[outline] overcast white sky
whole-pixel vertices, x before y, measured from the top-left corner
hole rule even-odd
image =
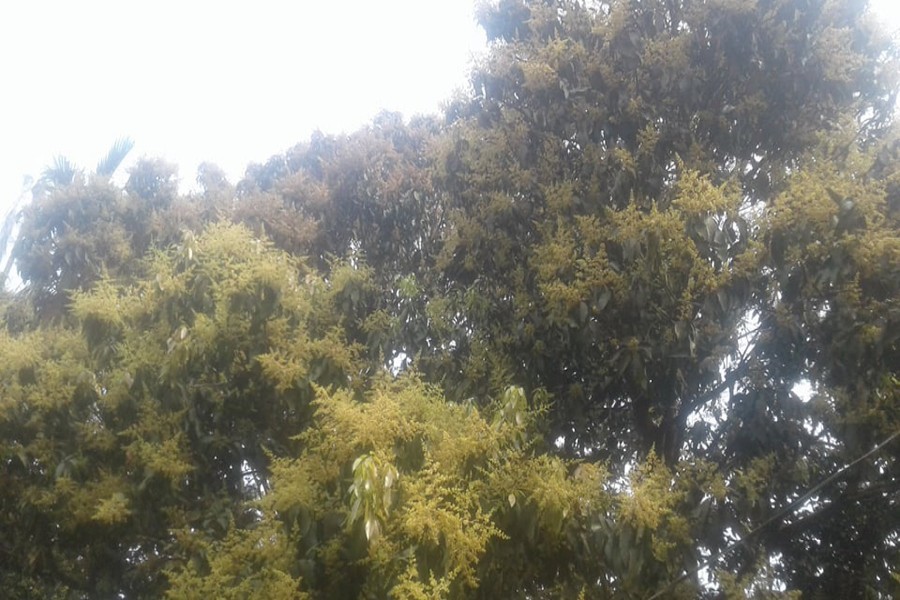
[[[130,135],[137,143],[130,160],[143,155],[164,157],[179,165],[182,182],[191,185],[199,161],[218,163],[236,181],[250,162],[260,162],[306,138],[317,128],[333,133],[354,130],[384,108],[410,114],[433,111],[465,82],[472,55],[484,48],[484,37],[473,21],[472,0],[215,1],[207,0],[82,0],[78,1],[6,0],[0,7],[0,206],[7,206],[20,194],[24,175],[37,176],[58,153],[91,170],[116,138]],[[874,4],[892,29],[900,28],[900,0],[875,0]]]
[[[233,179],[241,176],[248,162],[260,162],[306,138],[317,128],[327,132],[351,131],[372,118],[382,107],[410,114],[436,111],[439,103],[464,83],[472,52],[484,47],[484,36],[475,24],[470,0],[447,1],[393,0],[294,1],[255,0],[251,2],[195,0],[88,0],[72,1],[12,0],[0,6],[0,193],[17,195],[25,174],[36,176],[58,153],[91,170],[116,138],[127,135],[138,142],[131,156],[163,156],[179,164],[182,181],[192,182],[198,162],[206,160],[220,164]]]

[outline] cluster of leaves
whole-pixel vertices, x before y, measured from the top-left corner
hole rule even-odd
[[[491,48],[472,71],[470,92],[449,101],[441,117],[402,118],[388,113],[346,137],[320,135],[249,170],[235,187],[211,164],[199,169],[200,193],[178,195],[174,169],[158,161],[141,161],[122,190],[108,181],[109,164],[87,178],[62,160],[23,212],[12,257],[26,287],[4,304],[6,329],[0,342],[0,524],[0,579],[25,598],[76,595],[275,597],[566,597],[617,598],[781,595],[888,597],[899,592],[900,489],[896,443],[822,489],[796,513],[777,512],[900,428],[900,135],[890,119],[898,84],[897,50],[854,0],[652,0],[646,1],[502,0],[478,5]],[[708,582],[697,574],[711,556]]]
[[[342,337],[345,287],[364,286],[365,273],[347,266],[326,281],[238,225],[216,225],[145,261],[146,277],[121,284],[103,278],[87,292],[74,292],[68,311],[74,326],[48,327],[2,336],[3,394],[5,577],[15,568],[33,576],[23,596],[40,597],[61,586],[62,593],[153,595],[167,588],[170,597],[227,596],[302,597],[301,589],[333,598],[389,594],[398,598],[465,597],[552,589],[568,593],[591,587],[611,598],[614,588],[602,578],[633,567],[593,561],[611,533],[595,524],[614,521],[613,501],[601,466],[555,458],[542,449],[540,410],[530,409],[522,388],[510,388],[489,408],[446,402],[438,390],[408,376],[397,380],[385,371],[367,385],[352,381],[362,371],[361,350]],[[660,516],[632,516],[643,532],[659,530]],[[655,511],[656,496],[638,490],[627,498]],[[605,549],[611,561],[629,541]],[[681,530],[668,547],[689,542]]]
[[[220,225],[146,259],[146,276],[120,284],[103,278],[88,292],[73,292],[68,309],[70,325],[38,328],[14,335],[4,331],[0,345],[3,358],[2,433],[4,459],[3,516],[5,565],[12,570],[16,557],[24,557],[23,572],[40,573],[74,588],[109,595],[122,591],[143,594],[159,589],[161,568],[185,554],[176,534],[183,529],[222,533],[250,518],[242,501],[258,496],[267,487],[271,452],[283,454],[297,448],[291,439],[308,419],[314,384],[345,383],[348,374],[357,372],[355,348],[344,342],[334,306],[335,288],[304,269],[295,258],[277,251],[236,225]],[[291,372],[291,383],[271,381],[263,374],[278,370]]]
[[[319,391],[313,426],[299,437],[305,450],[297,458],[277,459],[273,465],[273,490],[256,504],[263,515],[258,536],[276,535],[272,543],[281,544],[293,555],[288,573],[303,576],[299,583],[325,597],[394,597],[398,598],[485,597],[522,592],[539,584],[573,583],[583,576],[576,568],[578,544],[585,516],[602,512],[609,505],[602,469],[584,464],[576,471],[562,459],[534,454],[519,444],[533,426],[527,409],[510,423],[499,409],[492,423],[474,406],[447,403],[437,390],[406,376],[398,380],[382,378],[361,401],[348,392]],[[225,589],[244,576],[226,565],[219,569],[184,571],[174,578],[173,596],[206,584],[211,589]],[[215,557],[228,538],[209,547],[207,555]],[[525,399],[521,390],[511,388],[510,393]],[[278,527],[267,527],[269,520],[277,520]],[[237,530],[231,536],[247,535]]]

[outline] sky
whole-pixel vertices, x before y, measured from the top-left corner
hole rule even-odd
[[[192,186],[198,163],[209,160],[223,168],[234,183],[250,162],[261,162],[307,138],[316,128],[333,134],[352,131],[386,108],[407,115],[436,112],[444,100],[463,87],[474,56],[485,49],[485,37],[474,21],[472,0],[215,1],[205,0],[77,0],[9,0],[0,7],[0,207],[9,206],[22,193],[24,176],[37,177],[56,155],[63,155],[90,171],[118,137],[129,136],[137,143],[128,161],[144,156],[161,157],[178,164],[183,189]],[[900,29],[900,1],[874,0],[872,4],[890,30]]]
[[[329,133],[350,132],[369,120],[383,108],[410,114],[437,112],[440,103],[464,85],[473,53],[485,47],[484,35],[476,25],[470,1],[387,0],[214,2],[205,0],[103,1],[11,0],[0,7],[0,188],[3,203],[20,192],[24,175],[38,176],[57,154],[91,170],[117,137],[129,136],[137,142],[130,158],[161,156],[179,165],[182,183],[193,182],[198,162],[218,163],[234,180],[241,177],[248,162],[261,162],[307,138],[317,128]]]

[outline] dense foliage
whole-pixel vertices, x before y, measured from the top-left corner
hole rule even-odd
[[[320,134],[259,166],[233,186],[213,164],[200,167],[195,194],[179,194],[175,167],[153,160],[138,161],[122,188],[109,179],[131,144],[120,142],[90,175],[59,158],[42,178],[21,215],[11,256],[25,288],[4,298],[0,355],[0,584],[11,597],[505,598],[896,597],[900,592],[900,442],[889,443],[806,498],[805,493],[900,430],[900,134],[891,120],[898,87],[897,49],[856,0],[502,0],[478,5],[490,50],[472,70],[470,91],[450,100],[441,115],[405,120],[390,113],[346,137]]]

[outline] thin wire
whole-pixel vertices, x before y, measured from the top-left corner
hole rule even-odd
[[[745,544],[749,539],[768,526],[781,519],[807,500],[814,494],[837,479],[846,472],[878,452],[900,435],[899,429],[872,449],[826,478],[810,489],[805,494],[784,507],[774,515],[752,530],[746,535],[723,550],[711,556],[703,564],[671,581],[646,600],[655,600],[671,590],[675,586],[686,579],[698,573],[737,548]]]

